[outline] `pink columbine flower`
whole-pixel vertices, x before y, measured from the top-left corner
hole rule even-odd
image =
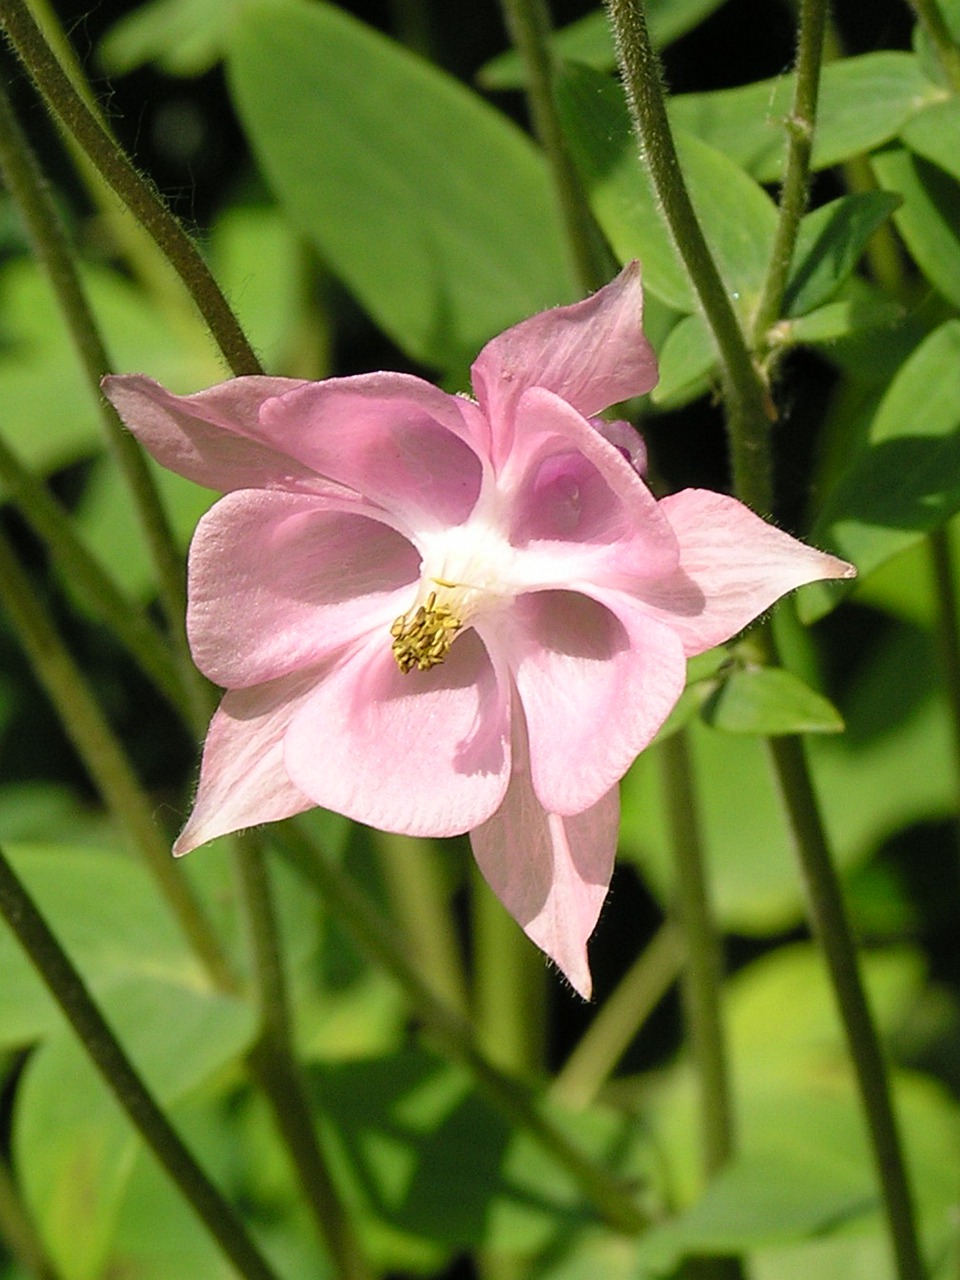
[[[649,390],[657,378],[655,357],[641,330],[641,279],[635,263],[590,299],[532,317],[489,342],[471,369],[475,399],[447,394],[414,376],[383,372],[311,383],[271,377],[244,377],[180,398],[144,376],[107,377],[103,388],[130,428],[163,466],[226,494],[200,521],[190,552],[188,631],[198,668],[227,690],[207,734],[195,807],[174,849],[180,854],[222,834],[320,805],[381,829],[432,838],[469,832],[480,869],[508,910],[585,997],[592,989],[586,950],[612,875],[619,816],[618,783],[636,756],[650,743],[684,689],[686,659],[730,638],[783,594],[806,582],[852,575],[852,567],[788,537],[730,497],[693,488],[656,501],[641,477],[639,438],[625,425],[593,420],[605,407]]]

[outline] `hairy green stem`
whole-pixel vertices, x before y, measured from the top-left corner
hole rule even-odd
[[[91,1060],[129,1119],[244,1280],[276,1280],[276,1275],[246,1231],[243,1222],[191,1154],[143,1082],[87,990],[84,983],[0,849],[0,912],[70,1023]]]
[[[510,38],[524,65],[527,98],[534,132],[546,155],[579,282],[585,290],[596,290],[609,279],[614,266],[602,234],[593,216],[565,141],[553,95],[554,57],[550,42],[551,22],[546,0],[500,0]]]
[[[676,926],[671,922],[665,922],[599,1009],[594,1019],[552,1082],[550,1093],[555,1100],[576,1108],[585,1108],[591,1104],[646,1020],[680,974],[684,958],[682,939]]]
[[[954,92],[960,92],[960,51],[936,0],[907,0],[910,6],[917,16],[932,45],[938,60]]]
[[[628,105],[640,145],[641,159],[647,170],[663,216],[682,259],[718,349],[727,414],[732,470],[736,489],[745,502],[762,514],[770,513],[772,503],[771,476],[767,464],[769,427],[773,412],[765,386],[754,365],[738,319],[690,199],[680,166],[667,113],[657,56],[650,41],[642,0],[605,0],[613,27]]]
[[[100,393],[100,379],[109,371],[110,362],[94,316],[86,298],[71,248],[50,192],[27,141],[15,117],[5,90],[0,84],[0,167],[6,184],[23,217],[34,251],[50,282],[91,391],[98,406],[108,449],[131,495],[153,565],[194,727],[205,729],[209,708],[207,691],[190,657],[184,630],[185,596],[182,560],[150,470],[138,444]]]
[[[465,1014],[468,1007],[467,989],[462,957],[452,924],[449,896],[444,885],[439,850],[427,840],[384,832],[373,832],[372,838],[394,917],[406,938],[414,963],[436,993],[452,1008]]]
[[[352,880],[318,850],[292,820],[272,828],[278,848],[306,880],[315,885],[337,917],[349,928],[361,949],[396,980],[430,1034],[453,1060],[463,1063],[494,1105],[514,1123],[527,1130],[574,1179],[587,1200],[612,1228],[632,1235],[646,1225],[644,1216],[631,1195],[617,1179],[579,1150],[540,1108],[529,1087],[500,1070],[477,1048],[470,1023],[440,1000],[413,964],[402,940]]]
[[[56,708],[67,734],[105,802],[141,856],[199,959],[216,983],[227,991],[235,986],[217,938],[199,902],[194,897],[185,876],[176,869],[166,841],[154,821],[152,806],[143,792],[124,753],[91,692],[87,682],[65,646],[6,537],[0,533],[0,601],[7,612],[36,675]]]
[[[827,15],[827,0],[799,0],[798,38],[793,103],[786,124],[788,143],[785,173],[780,193],[778,221],[769,265],[753,323],[753,345],[762,348],[769,328],[779,320],[801,222],[807,204],[810,169]]]
[[[703,847],[695,784],[686,733],[682,730],[666,738],[659,747],[671,850],[675,875],[675,910],[683,937],[685,958],[682,980],[683,998],[692,1055],[699,1084],[700,1129],[705,1173],[711,1177],[733,1156],[735,1146],[733,1113],[721,1012],[722,951],[709,900],[705,851]]]
[[[112,189],[145,228],[174,267],[194,301],[231,370],[237,375],[262,373],[261,365],[215,280],[188,234],[77,93],[33,18],[24,0],[0,0],[0,23],[50,109],[67,133],[78,143]]]
[[[259,1038],[248,1056],[249,1067],[268,1102],[298,1176],[305,1199],[340,1280],[371,1280],[372,1276],[321,1150],[303,1076],[295,1056],[283,963],[271,884],[259,833],[249,833],[236,837],[238,869],[254,971],[254,986],[260,1022]]]
[[[542,956],[502,905],[474,864],[471,874],[471,913],[473,948],[473,1022],[478,1045],[488,1058],[506,1071],[523,1078],[535,1078],[543,1069],[546,1032],[545,1018],[547,969]]]
[[[834,866],[802,743],[798,737],[780,737],[767,740],[782,802],[802,866],[812,924],[828,965],[866,1115],[899,1280],[923,1280],[925,1273],[919,1249],[913,1210],[913,1202],[894,1113],[887,1070],[862,981],[855,942],[844,905],[839,880]]]

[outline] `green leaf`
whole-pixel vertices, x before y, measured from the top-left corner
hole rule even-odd
[[[14,1153],[25,1196],[63,1280],[96,1280],[109,1250],[112,1227],[140,1140],[71,1031],[63,1029],[32,1055],[17,1093],[14,1127]],[[249,1046],[256,1027],[252,1009],[238,1000],[148,978],[123,981],[100,995],[110,1023],[161,1106],[171,1105],[235,1061]]]
[[[191,77],[201,75],[222,58],[226,28],[240,0],[152,0],[128,13],[111,27],[101,41],[98,50],[99,61],[108,73],[121,76],[151,61],[169,75]]]
[[[699,312],[682,318],[670,332],[659,354],[659,381],[651,393],[651,400],[661,408],[678,408],[708,389],[717,364],[716,348],[709,328]]]
[[[601,71],[610,71],[617,65],[611,27],[606,12],[599,9],[553,33],[552,43],[555,54],[562,59],[586,65]],[[646,16],[651,39],[656,48],[663,48],[694,28],[707,16],[722,6],[725,0],[650,0],[646,7]],[[512,48],[483,66],[476,77],[482,87],[493,90],[516,89],[525,86],[526,76],[522,60]]]
[[[253,0],[243,6],[229,34],[228,74],[233,98],[270,184],[290,218],[390,336],[414,358],[459,373],[489,336],[535,311],[574,297],[575,290],[545,164],[531,142],[512,123],[454,80],[332,5],[294,0]]]
[[[960,185],[941,168],[901,148],[892,148],[873,157],[872,162],[880,184],[887,190],[901,194],[905,203],[893,214],[896,226],[930,284],[956,307],[960,307],[960,229],[956,212],[960,206]]]
[[[772,341],[786,346],[799,344],[828,345],[855,335],[881,329],[892,329],[904,319],[904,308],[860,281],[854,281],[845,289],[846,297],[817,308],[802,316],[778,322],[769,335]]]
[[[827,302],[835,295],[857,265],[871,236],[901,203],[897,194],[886,192],[869,192],[839,198],[807,215],[801,223],[790,278],[784,299],[784,314],[788,317],[799,317]]]
[[[582,67],[566,67],[557,84],[558,102],[565,132],[598,219],[621,262],[637,256],[643,264],[645,286],[676,310],[690,312],[695,310],[691,286],[659,214],[657,203],[638,156],[621,87],[607,77]],[[769,197],[751,177],[719,152],[692,137],[678,134],[676,141],[691,197],[723,278],[738,310],[745,318],[751,315],[765,280],[777,215]]]
[[[956,180],[960,180],[960,99],[954,96],[944,101],[932,104],[909,119],[899,133],[901,138],[911,150],[950,173]]]
[[[926,339],[898,371],[872,418],[865,448],[848,469],[839,487],[828,499],[811,535],[814,544],[827,546],[854,563],[863,577],[946,521],[960,508],[960,321],[946,321]],[[845,592],[841,589],[813,584],[800,592],[800,615],[809,622],[827,612]]]
[[[897,52],[877,52],[831,62],[823,70],[812,161],[817,171],[873,149],[892,139],[914,113],[942,97],[942,91],[925,78],[912,54]],[[671,122],[724,152],[761,182],[780,180],[786,142],[784,122],[791,108],[793,91],[792,74],[733,89],[678,96],[670,101]]]
[[[783,669],[762,667],[734,669],[721,683],[702,709],[703,718],[714,728],[729,733],[769,736],[811,733],[839,733],[844,727],[842,717],[829,700],[814,691],[797,676]]]

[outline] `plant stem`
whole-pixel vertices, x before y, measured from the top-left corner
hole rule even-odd
[[[84,983],[0,850],[0,912],[70,1023],[91,1060],[123,1110],[223,1251],[245,1280],[276,1280],[276,1275],[248,1235],[242,1221],[190,1153],[146,1087],[89,994]]]
[[[21,462],[0,436],[0,483],[4,486],[7,499],[13,503],[41,540],[71,587],[83,600],[94,616],[111,628],[164,697],[189,721],[192,712],[167,643],[142,611],[123,595],[78,537],[68,514],[42,481]]]
[[[467,1013],[468,1003],[462,956],[451,923],[449,896],[444,886],[439,850],[428,840],[376,831],[372,836],[393,914],[405,936],[414,963],[437,995],[452,1008],[463,1014]]]
[[[937,57],[952,89],[956,92],[960,92],[960,51],[936,0],[908,0],[933,47]]]
[[[670,921],[663,924],[600,1008],[591,1024],[553,1081],[549,1095],[557,1101],[576,1108],[585,1108],[591,1104],[646,1020],[681,972],[684,955],[682,941],[677,927]]]
[[[240,882],[254,970],[254,983],[260,1023],[260,1036],[247,1058],[251,1072],[266,1097],[295,1168],[309,1208],[340,1280],[370,1280],[373,1274],[365,1260],[320,1147],[303,1077],[295,1056],[283,964],[271,885],[259,834],[249,832],[235,838]]]
[[[137,851],[141,854],[159,889],[170,906],[192,948],[216,983],[224,990],[233,990],[234,984],[218,940],[199,903],[195,899],[184,876],[177,871],[166,842],[154,821],[152,806],[144,794],[123,751],[94,698],[83,675],[66,648],[4,534],[0,533],[0,601],[11,619],[38,680],[46,690],[89,775]]]
[[[791,111],[785,122],[788,140],[785,174],[780,194],[778,222],[769,266],[753,323],[753,342],[755,347],[763,345],[768,331],[780,316],[801,221],[807,204],[810,168],[827,16],[827,0],[800,0],[794,96]]]
[[[511,40],[525,66],[527,98],[534,132],[544,150],[551,173],[576,271],[581,285],[586,290],[596,290],[609,279],[613,263],[602,234],[594,219],[565,141],[552,91],[555,61],[550,42],[551,22],[546,0],[501,0],[501,6]]]
[[[686,733],[682,730],[666,738],[659,746],[670,843],[675,871],[675,908],[684,942],[685,961],[682,979],[683,997],[692,1054],[699,1083],[700,1126],[704,1167],[708,1178],[715,1174],[734,1154],[734,1123],[721,1012],[722,951],[709,902],[706,861],[702,840],[693,773]]]
[[[546,1028],[545,1021],[547,970],[541,955],[498,900],[475,865],[471,877],[474,997],[473,1023],[479,1048],[490,1060],[506,1071],[523,1078],[533,1078],[543,1070]]]
[[[110,362],[94,316],[88,304],[67,237],[47,185],[12,110],[8,96],[0,84],[0,167],[6,184],[23,217],[34,251],[50,282],[85,375],[99,409],[107,446],[130,492],[156,575],[159,592],[168,622],[183,686],[190,702],[192,724],[202,732],[208,718],[209,704],[206,688],[190,657],[183,625],[186,604],[182,561],[146,459],[134,437],[124,427],[112,406],[100,395],[99,382],[109,370]]]
[[[69,80],[33,18],[24,0],[0,0],[0,22],[46,103],[68,134],[78,143],[112,189],[138,219],[174,267],[194,301],[231,370],[237,375],[262,373],[262,369],[239,324],[212,275],[187,233],[148,183],[137,172],[128,157],[97,120]]]
[[[465,1066],[494,1105],[513,1122],[527,1130],[574,1179],[588,1201],[611,1228],[631,1235],[645,1226],[645,1217],[625,1187],[613,1176],[580,1151],[541,1109],[527,1086],[503,1072],[477,1048],[470,1023],[440,1000],[412,963],[403,942],[375,906],[340,868],[319,852],[292,819],[273,828],[278,848],[302,876],[317,887],[332,911],[350,928],[360,948],[396,980],[426,1028],[450,1057]]]
[[[774,412],[766,389],[754,365],[739,322],[695,212],[683,178],[667,114],[658,60],[650,40],[642,0],[606,0],[614,32],[627,100],[640,145],[642,162],[646,167],[665,220],[688,273],[719,352],[727,414],[733,476],[738,494],[760,514],[768,514],[772,503],[771,478],[767,464],[769,425]]]
[[[844,1026],[866,1116],[899,1280],[922,1280],[925,1274],[917,1239],[910,1188],[894,1114],[888,1076],[860,974],[854,937],[848,920],[802,744],[798,737],[769,738],[767,747],[774,766],[778,787],[801,863],[808,899],[811,921],[827,963]]]

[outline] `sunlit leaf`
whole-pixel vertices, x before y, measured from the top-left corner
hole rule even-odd
[[[960,307],[960,232],[956,212],[960,205],[960,184],[938,166],[899,148],[891,148],[874,156],[872,162],[880,183],[886,190],[900,194],[904,204],[893,214],[896,225],[929,283],[956,307]]]
[[[886,192],[869,192],[839,198],[807,215],[802,221],[796,245],[790,278],[784,300],[784,314],[789,317],[802,316],[831,299],[856,267],[871,236],[900,204],[898,195]]]
[[[813,690],[797,676],[782,668],[735,668],[721,682],[703,708],[702,715],[711,726],[723,732],[769,736],[792,734],[841,732],[844,728],[842,717],[830,701]]]

